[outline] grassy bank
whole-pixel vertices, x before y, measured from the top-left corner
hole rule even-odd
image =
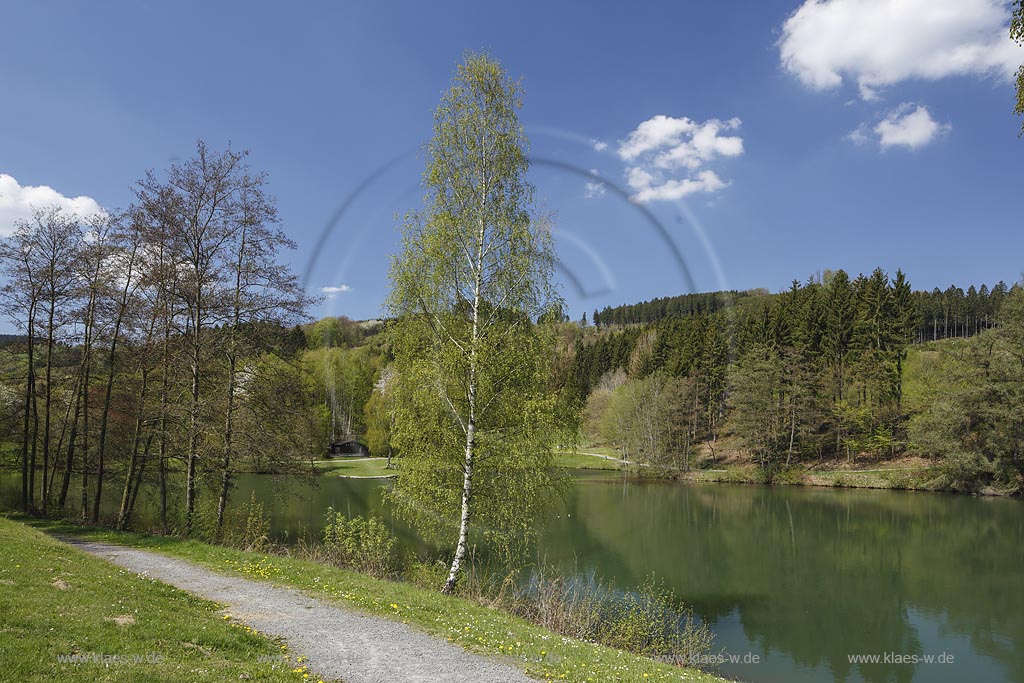
[[[774,485],[788,485],[845,488],[861,488],[936,491],[941,489],[935,485],[936,473],[935,468],[923,467],[887,467],[883,463],[878,466],[862,469],[855,469],[839,467],[828,469],[807,469],[803,467],[784,468],[776,472],[770,482]],[[706,469],[675,473],[675,477],[682,481],[697,483],[730,483],[763,484],[769,483],[765,474],[759,467],[751,466],[732,466],[720,469]]]
[[[282,645],[224,619],[218,612],[218,605],[119,568],[55,540],[33,528],[0,516],[0,670],[3,680],[94,683],[98,681],[135,682],[252,680],[267,681],[309,681],[294,661],[284,661]]]
[[[319,473],[328,476],[350,477],[355,478],[388,477],[396,475],[396,469],[387,469],[387,458],[340,458],[336,459],[314,461],[314,466]]]
[[[587,452],[557,451],[555,454],[553,464],[557,467],[565,469],[621,470],[624,464],[618,461],[596,456]]]
[[[506,659],[540,680],[588,682],[599,681],[687,681],[710,682],[723,680],[700,671],[667,665],[633,654],[565,637],[505,613],[463,598],[447,596],[406,583],[388,581],[294,557],[255,553],[178,539],[71,526],[64,523],[26,520],[35,526],[52,531],[145,548],[190,561],[224,574],[241,576],[305,590],[319,598],[352,609],[408,623],[424,631],[484,655]]]

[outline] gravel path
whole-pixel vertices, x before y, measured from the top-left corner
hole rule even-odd
[[[402,624],[385,619],[351,612],[318,600],[298,591],[244,578],[222,575],[182,560],[135,548],[63,537],[64,541],[113,563],[202,597],[228,606],[225,611],[237,620],[261,631],[282,638],[293,652],[307,656],[309,669],[321,677],[339,679],[348,683],[531,683],[530,679],[519,669],[478,656]]]

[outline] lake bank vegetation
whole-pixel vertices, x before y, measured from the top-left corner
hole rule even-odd
[[[540,572],[528,584],[511,575],[500,580],[471,568],[453,596],[443,595],[435,589],[448,570],[444,563],[421,564],[415,558],[398,556],[386,529],[373,520],[340,518],[325,531],[324,543],[286,547],[270,543],[260,522],[267,512],[256,506],[244,505],[245,518],[227,522],[230,530],[217,545],[179,538],[72,525],[16,515],[10,519],[0,518],[0,535],[6,540],[16,538],[40,563],[67,567],[82,554],[26,527],[26,523],[46,531],[158,551],[225,574],[292,587],[339,606],[406,623],[478,653],[513,662],[540,680],[588,681],[681,680],[716,682],[724,679],[694,668],[674,666],[663,661],[684,662],[712,659],[713,635],[689,611],[653,580],[637,593],[621,594],[602,584],[579,584]],[[135,581],[126,570],[118,570],[115,582],[102,560],[87,558],[79,575],[58,574],[73,582],[78,600],[89,594],[83,575],[102,572],[107,585]],[[12,563],[0,570],[19,582],[32,580]],[[240,631],[250,649],[262,648],[259,635]],[[205,623],[198,615],[183,612],[195,631]],[[147,580],[148,592],[179,593]],[[229,624],[215,618],[218,639]],[[40,571],[46,582],[53,580],[53,573]],[[138,610],[139,619],[149,612]],[[13,658],[18,667],[28,666]],[[286,666],[284,678],[293,671]]]

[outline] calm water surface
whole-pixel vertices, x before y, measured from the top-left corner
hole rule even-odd
[[[908,492],[715,485],[694,486],[625,481],[612,474],[581,474],[543,535],[539,553],[563,572],[602,577],[624,590],[641,585],[652,574],[660,578],[711,625],[727,655],[757,655],[758,663],[722,664],[719,673],[753,683],[951,681],[1024,681],[1024,507],[1020,501]],[[240,478],[235,500],[247,500],[253,494],[273,511],[273,535],[282,540],[319,532],[327,506],[353,515],[372,511],[387,517],[381,498],[386,481],[321,478],[314,483],[251,475]],[[944,656],[946,663],[854,664],[848,655]],[[417,542],[400,524],[394,529],[409,546]],[[1,483],[8,500],[10,480]]]

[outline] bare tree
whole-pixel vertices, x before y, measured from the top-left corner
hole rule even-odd
[[[196,156],[183,163],[172,165],[162,181],[152,170],[139,184],[137,191],[139,205],[160,232],[154,236],[169,249],[176,266],[173,293],[180,301],[185,312],[183,335],[188,339],[191,376],[186,460],[185,533],[190,534],[193,527],[196,495],[196,479],[200,456],[201,415],[204,380],[206,331],[224,317],[224,254],[239,227],[241,216],[239,190],[244,178],[243,154],[228,150],[222,153],[209,152],[204,142],[199,141]]]
[[[294,274],[277,261],[277,254],[286,249],[294,249],[296,244],[275,227],[278,217],[274,201],[264,190],[266,179],[263,174],[250,175],[247,171],[241,175],[238,190],[240,223],[228,245],[229,259],[227,269],[230,273],[231,285],[225,354],[227,372],[225,413],[216,530],[218,538],[221,534],[233,474],[235,441],[234,437],[237,381],[240,360],[246,351],[258,353],[265,344],[260,331],[268,324],[279,326],[303,316],[306,300]]]
[[[100,416],[100,428],[97,445],[95,492],[92,504],[91,521],[98,524],[106,467],[108,426],[118,361],[117,351],[126,325],[132,324],[132,318],[137,312],[135,295],[141,281],[139,270],[140,253],[143,247],[142,234],[135,225],[122,223],[130,218],[121,217],[117,223],[118,228],[114,237],[115,245],[106,266],[109,270],[111,280],[117,285],[109,291],[112,296],[108,301],[111,324],[107,357],[107,378]]]
[[[34,238],[32,226],[26,222],[19,222],[15,227],[14,233],[0,245],[0,259],[3,263],[7,280],[3,286],[2,304],[8,316],[18,328],[27,331],[27,367],[25,387],[21,447],[21,472],[22,476],[21,505],[23,512],[29,512],[34,502],[34,475],[38,429],[38,415],[35,409],[36,382],[34,353],[36,320],[40,303],[41,287],[33,258]]]

